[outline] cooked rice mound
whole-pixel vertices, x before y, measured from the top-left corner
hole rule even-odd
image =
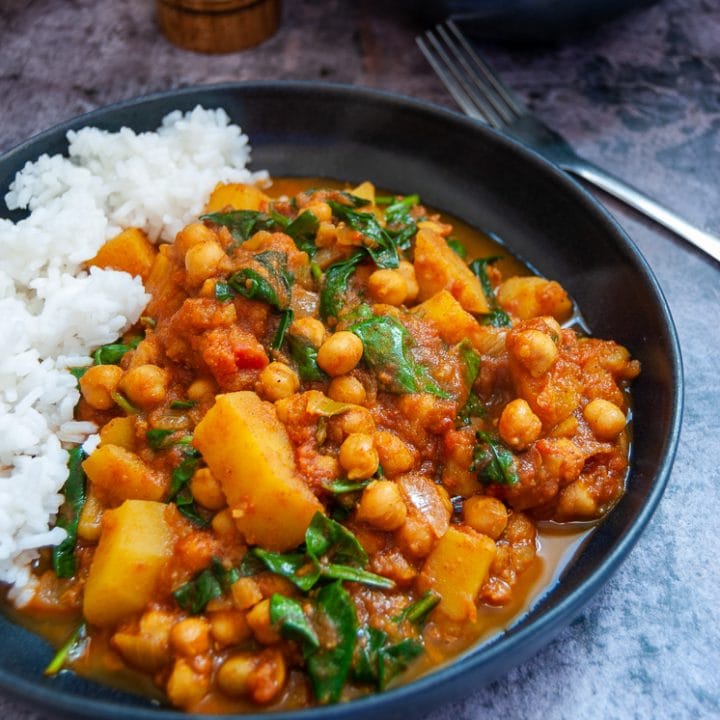
[[[68,132],[69,157],[44,155],[20,170],[5,198],[8,208],[30,210],[29,216],[15,224],[0,217],[0,316],[3,342],[0,351],[0,581],[12,584],[11,597],[20,605],[31,595],[29,566],[40,547],[61,542],[66,532],[59,528],[50,529],[63,499],[61,491],[67,476],[67,445],[84,442],[95,429],[94,424],[73,421],[73,410],[79,398],[76,379],[67,368],[91,365],[90,353],[100,345],[110,343],[137,321],[149,298],[140,279],[123,272],[82,266],[106,241],[128,226],[143,228],[153,241],[172,241],[178,230],[196,218],[217,182],[252,182],[265,175],[248,171],[249,149],[247,139],[222,109],[208,110],[198,107],[186,114],[176,111],[166,116],[157,132],[136,133],[126,127],[113,134],[93,127]]]

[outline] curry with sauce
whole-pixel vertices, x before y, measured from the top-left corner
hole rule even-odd
[[[255,186],[219,185],[200,219],[181,230],[174,243],[153,247],[140,229],[129,229],[107,243],[90,263],[141,275],[151,299],[138,326],[112,345],[97,349],[92,367],[77,370],[82,397],[75,415],[99,425],[99,445],[88,455],[73,448],[62,516],[69,538],[37,567],[38,589],[22,615],[75,630],[48,670],[113,668],[160,690],[172,705],[192,712],[227,712],[333,703],[385,688],[411,669],[431,667],[484,633],[493,607],[518,609],[537,570],[538,521],[593,521],[605,515],[623,492],[628,462],[628,385],[640,370],[625,348],[563,326],[573,313],[572,302],[559,283],[519,272],[511,260],[480,256],[416,196],[379,196],[369,182],[348,191],[306,181],[277,181],[268,193]]]

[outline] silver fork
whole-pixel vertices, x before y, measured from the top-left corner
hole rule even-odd
[[[466,114],[521,141],[567,172],[593,184],[654,220],[720,262],[720,239],[688,222],[637,189],[581,157],[572,148],[565,139],[532,114],[477,54],[451,19],[416,38],[418,46],[447,89]]]

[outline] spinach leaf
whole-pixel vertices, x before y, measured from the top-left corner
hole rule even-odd
[[[304,338],[297,335],[291,334],[287,336],[289,353],[296,365],[299,377],[303,382],[320,381],[325,380],[327,377],[317,364],[317,359],[318,349]]]
[[[62,670],[68,660],[74,660],[84,653],[89,639],[87,635],[87,625],[83,621],[73,632],[68,639],[55,654],[51,661],[44,670],[44,675],[49,677],[55,675]]]
[[[360,491],[366,487],[372,481],[368,480],[358,482],[354,482],[345,480],[336,480],[322,485],[329,492],[336,494],[342,494]]]
[[[519,481],[515,466],[515,458],[512,452],[502,444],[498,437],[485,432],[477,432],[477,438],[480,442],[473,451],[473,462],[470,470],[478,473],[478,477],[484,482],[509,485],[515,484]]]
[[[364,247],[379,268],[396,268],[399,264],[399,259],[397,245],[395,241],[387,231],[381,226],[373,213],[359,212],[333,201],[328,201],[335,217],[346,222],[348,226],[357,231],[369,241]]]
[[[68,368],[70,373],[79,381],[86,372],[89,368],[87,367],[72,367]]]
[[[278,310],[284,310],[289,306],[291,287],[293,280],[291,273],[287,269],[287,256],[283,253],[270,250],[255,255],[254,260],[265,270],[263,274],[252,268],[242,268],[231,276],[228,280],[229,287],[239,294],[250,299],[262,300]]]
[[[111,397],[116,404],[125,412],[129,415],[138,414],[140,410],[134,406],[124,395],[117,391],[111,393]]]
[[[442,390],[425,367],[415,361],[409,351],[411,336],[402,323],[390,316],[374,316],[369,319],[353,325],[348,329],[362,340],[364,349],[363,354],[364,360],[375,373],[380,383],[386,391],[398,394],[424,392],[430,393],[442,398],[449,398],[449,394]]]
[[[179,606],[191,614],[198,614],[202,612],[210,601],[223,595],[235,581],[239,579],[240,573],[234,568],[227,569],[218,558],[214,557],[210,566],[198,574],[195,578],[176,589],[172,594]]]
[[[359,633],[360,649],[353,670],[353,677],[360,682],[376,685],[380,690],[384,690],[391,681],[408,667],[411,662],[423,652],[424,646],[420,640],[412,638],[406,638],[396,643],[388,643],[388,635],[383,631],[367,626],[360,629]]]
[[[306,210],[296,217],[283,231],[292,238],[299,249],[305,252],[312,258],[315,254],[317,250],[315,243],[315,238],[319,225],[318,219],[311,211]]]
[[[175,431],[170,429],[154,428],[146,431],[146,439],[149,447],[156,451],[161,449],[165,446],[165,442],[169,436],[173,434]]]
[[[365,255],[359,252],[347,259],[331,265],[325,272],[320,297],[319,309],[321,318],[325,320],[331,317],[338,318],[344,305],[349,279]]]
[[[179,466],[174,469],[171,476],[171,484],[168,502],[175,502],[180,512],[193,522],[201,526],[207,526],[207,521],[199,514],[189,487],[190,481],[199,463],[200,453],[193,448],[185,448],[184,456]]]
[[[86,477],[81,464],[87,456],[81,447],[74,447],[68,451],[69,458],[68,463],[69,474],[63,489],[65,497],[65,505],[57,520],[57,526],[65,529],[67,534],[64,540],[52,548],[52,565],[57,576],[61,578],[69,578],[73,576],[76,570],[75,551],[77,540],[77,531],[81,513],[86,501]]]
[[[386,231],[392,238],[397,246],[403,249],[409,249],[411,238],[417,233],[417,226],[415,221],[410,214],[411,209],[419,203],[419,199],[418,195],[409,195],[400,200],[394,202],[386,208],[385,215],[387,225]]]
[[[395,619],[399,624],[405,621],[411,622],[421,628],[424,625],[430,612],[438,605],[441,599],[440,595],[429,589],[419,598],[405,608]]]
[[[276,218],[265,213],[249,210],[234,210],[227,212],[217,212],[201,215],[199,219],[203,221],[209,221],[215,224],[227,227],[237,244],[247,241],[252,235],[260,230],[272,230],[277,223]],[[228,249],[229,254],[238,245],[234,245]]]
[[[356,563],[363,566],[367,564],[368,558],[367,554],[357,538],[344,526],[321,513],[316,512],[305,534],[305,542],[308,554],[317,559],[323,556],[330,560],[342,563]]]
[[[235,294],[231,287],[225,282],[217,281],[215,285],[215,298],[220,302],[226,302],[232,299]]]
[[[189,400],[175,400],[171,402],[170,407],[172,409],[189,409],[195,407],[197,401]]]
[[[510,319],[505,311],[499,308],[496,297],[487,272],[487,266],[500,259],[500,256],[490,256],[490,257],[474,260],[469,266],[473,273],[478,277],[484,294],[488,303],[490,312],[485,314],[482,319],[482,324],[491,325],[498,327],[507,327],[511,325]]]
[[[282,311],[279,323],[271,343],[271,349],[278,350],[281,348],[288,330],[293,321],[294,313],[292,309],[288,308]]]
[[[273,625],[277,625],[282,636],[288,639],[297,641],[305,647],[318,648],[320,644],[317,634],[310,623],[301,605],[297,600],[275,593],[270,597],[270,620]]]
[[[291,553],[283,554],[256,547],[247,553],[241,565],[241,572],[247,572],[251,569],[246,559],[253,558],[260,560],[265,567],[272,572],[286,578],[292,582],[300,589],[307,592],[316,584],[320,577],[320,568],[317,562],[303,553]]]
[[[96,349],[92,355],[95,365],[118,364],[124,355],[129,351],[135,349],[142,339],[139,335],[130,340],[127,344],[121,343],[114,343],[102,346]]]
[[[355,648],[358,625],[355,607],[351,597],[339,581],[322,587],[317,596],[316,622],[318,626],[329,630],[330,642],[324,643],[318,648],[306,655],[307,668],[315,696],[321,704],[337,702],[348,677]]]
[[[379,588],[390,589],[394,587],[395,583],[390,579],[362,569],[342,564],[329,563],[322,566],[320,573],[322,578],[355,582],[369,586]]]
[[[448,246],[459,256],[463,259],[466,259],[467,255],[467,250],[460,240],[456,238],[452,237],[448,237],[446,240]]]
[[[371,203],[366,199],[356,195],[354,195],[347,191],[339,191],[339,195],[344,199],[354,208],[366,206]]]
[[[470,390],[466,401],[464,405],[458,413],[458,423],[461,425],[468,425],[472,417],[482,417],[485,411],[484,407],[480,399],[472,388],[480,369],[481,359],[468,340],[463,340],[458,347],[459,354],[465,365],[464,379],[466,384]]]

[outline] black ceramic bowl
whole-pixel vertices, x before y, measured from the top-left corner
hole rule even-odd
[[[677,441],[681,413],[682,381],[678,344],[669,311],[653,275],[638,250],[603,208],[574,182],[538,156],[513,141],[455,113],[406,98],[342,86],[295,83],[230,84],[180,90],[142,98],[90,113],[35,137],[0,159],[0,191],[3,195],[16,170],[42,153],[64,153],[66,130],[91,125],[115,131],[124,125],[139,130],[155,129],[170,110],[222,106],[250,137],[253,148],[253,166],[278,175],[327,176],[355,182],[370,178],[381,187],[400,192],[418,192],[425,202],[499,235],[513,251],[546,276],[559,280],[577,301],[595,336],[615,338],[642,361],[643,371],[634,385],[634,448],[627,492],[613,511],[594,531],[579,555],[530,612],[499,637],[475,647],[451,663],[407,685],[350,703],[278,716],[308,720],[419,715],[500,675],[538,650],[580,611],[633,547],[659,501],[669,473]],[[76,718],[141,718],[149,720],[177,717],[179,713],[66,673],[49,680],[41,675],[53,652],[45,642],[0,617],[0,690],[56,714]]]

